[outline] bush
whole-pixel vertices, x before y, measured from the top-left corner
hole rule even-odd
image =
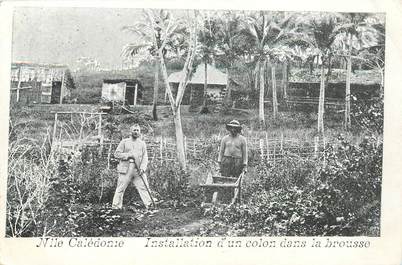
[[[384,105],[383,96],[382,94],[378,97],[374,97],[368,100],[362,101],[357,101],[357,98],[352,97],[353,101],[352,115],[353,121],[356,125],[354,129],[359,131],[360,130],[381,135],[383,134],[384,112]]]
[[[18,139],[9,142],[9,146],[7,192],[7,219],[6,234],[9,236],[28,236],[41,235],[46,232],[43,212],[46,207],[46,203],[51,194],[50,189],[52,182],[50,178],[56,171],[56,164],[53,156],[46,156],[46,150],[38,146],[33,142]]]
[[[201,192],[199,188],[191,186],[189,182],[190,177],[189,173],[182,170],[177,162],[162,161],[162,163],[155,162],[150,165],[150,174],[149,179],[150,185],[154,192],[156,192],[156,196],[165,201],[165,206],[172,206],[176,207],[185,206],[198,206],[201,202]]]
[[[85,88],[72,90],[71,94],[67,99],[66,97],[66,102],[74,102],[80,104],[93,104],[100,103],[101,99],[102,89],[101,87],[96,87],[92,88]]]
[[[343,224],[336,227],[338,233],[345,235],[358,235],[362,233],[368,233],[367,229],[378,224],[374,223],[379,220],[381,194],[382,166],[382,154],[383,152],[381,140],[373,137],[365,137],[361,143],[357,146],[352,145],[341,136],[339,136],[339,146],[331,146],[326,153],[325,160],[325,165],[320,169],[319,180],[320,185],[314,194],[322,209],[330,222],[334,223],[338,220],[343,220]]]

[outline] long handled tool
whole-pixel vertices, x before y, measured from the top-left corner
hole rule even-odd
[[[149,196],[150,196],[152,203],[153,207],[155,208],[156,206],[153,198],[149,188],[148,184],[143,177],[143,172],[142,174],[136,162],[134,160],[134,164],[137,171],[140,177],[144,184],[144,186],[145,186]]]

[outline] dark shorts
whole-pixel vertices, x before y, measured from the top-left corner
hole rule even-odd
[[[222,159],[220,166],[221,175],[227,177],[235,177],[237,178],[241,173],[243,169],[243,163],[242,158],[224,156]]]

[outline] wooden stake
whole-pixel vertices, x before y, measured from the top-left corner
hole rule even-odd
[[[103,115],[99,114],[98,127],[98,136],[101,137],[102,135],[102,116]]]
[[[265,159],[264,158],[263,142],[263,139],[260,139],[259,142],[261,154],[261,160]]]
[[[325,142],[325,138],[323,135],[323,167],[327,166],[326,165],[325,150],[325,144],[326,146]]]
[[[161,163],[162,165],[163,155],[163,141],[161,136],[160,139],[160,157]]]
[[[138,105],[137,104],[137,98],[138,88],[138,84],[135,84],[134,99],[134,106]]]
[[[21,66],[19,67],[18,78],[17,92],[16,95],[16,102],[19,102],[20,95],[21,83]]]
[[[107,164],[107,168],[109,171],[110,167],[110,162],[111,154],[112,146],[112,142],[110,142],[110,145],[108,151]]]
[[[318,146],[318,139],[317,135],[314,139],[314,158],[317,158]]]
[[[59,104],[62,105],[63,96],[64,92],[65,78],[65,70],[63,70],[62,78],[61,82],[60,95],[60,100]]]
[[[265,132],[266,143],[266,147],[267,159],[266,157],[267,161],[269,161],[270,157],[269,142],[268,138],[268,134],[266,133]]]
[[[187,161],[187,139],[185,135],[184,138],[184,147],[185,157]]]
[[[58,117],[58,113],[55,113],[55,118],[54,122],[53,133],[52,146],[54,145],[56,138],[57,125]]]

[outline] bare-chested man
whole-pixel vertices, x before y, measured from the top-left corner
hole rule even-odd
[[[218,160],[220,167],[221,175],[228,177],[238,177],[247,166],[248,160],[248,155],[247,142],[245,137],[240,134],[242,128],[240,124],[237,120],[233,120],[226,125],[226,129],[231,133],[223,137],[221,141],[220,150]]]

